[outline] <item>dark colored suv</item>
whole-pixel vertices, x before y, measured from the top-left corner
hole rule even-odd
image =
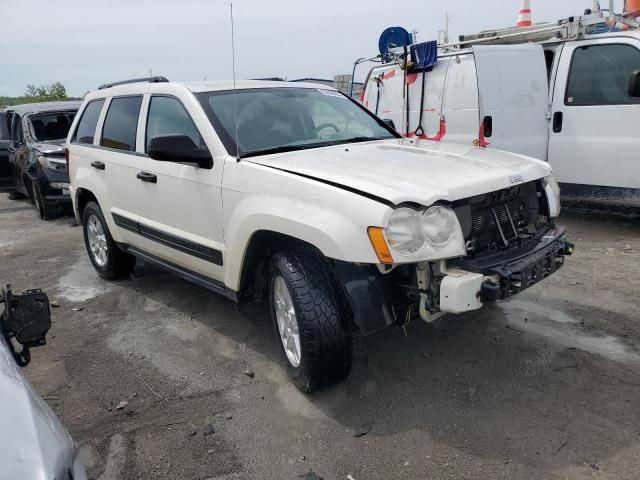
[[[0,145],[0,187],[4,186],[3,191],[10,191],[10,198],[16,198],[21,195],[28,196],[34,205],[40,218],[46,220],[53,218],[63,210],[71,208],[71,199],[69,193],[69,178],[64,153],[64,145],[68,131],[81,104],[75,100],[66,102],[48,102],[8,107],[0,112],[1,132],[8,131],[8,141],[0,140],[6,149],[7,161],[2,158],[2,145]]]

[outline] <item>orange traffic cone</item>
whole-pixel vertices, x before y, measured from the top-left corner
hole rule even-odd
[[[522,0],[521,8],[518,16],[517,27],[528,27],[532,26],[531,11],[530,4],[530,0]]]
[[[640,17],[640,0],[627,0],[626,2],[625,9],[625,13],[632,13],[633,18],[634,17]]]

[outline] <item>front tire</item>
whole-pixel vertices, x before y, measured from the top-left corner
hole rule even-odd
[[[351,338],[348,332],[346,313],[339,302],[335,284],[321,255],[309,249],[300,249],[275,254],[270,263],[269,299],[272,318],[285,367],[290,377],[297,388],[306,393],[310,393],[329,385],[341,382],[348,376],[352,361]]]
[[[136,258],[130,254],[123,251],[117,246],[111,235],[100,206],[94,202],[89,202],[84,209],[82,220],[84,240],[88,255],[93,265],[97,272],[102,278],[109,279],[116,279],[129,275],[135,266]]]
[[[37,182],[35,181],[31,183],[32,189],[32,195],[35,208],[39,218],[46,221],[50,220],[55,218],[56,214],[51,207],[46,204],[42,195],[41,190]]]

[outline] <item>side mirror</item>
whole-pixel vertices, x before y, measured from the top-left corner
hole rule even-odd
[[[46,344],[46,334],[51,326],[51,320],[48,296],[40,290],[28,290],[19,296],[12,292],[9,285],[2,292],[0,299],[5,305],[5,309],[0,319],[0,331],[5,338],[19,366],[26,366],[30,360],[29,348],[41,346]],[[24,347],[19,353],[15,351],[12,338]]]
[[[640,97],[640,70],[637,70],[632,73],[629,83],[628,90],[628,95],[632,97],[636,97],[636,98]]]
[[[396,129],[394,121],[391,119],[382,119],[382,120],[384,123],[395,131],[396,131]]]
[[[156,160],[189,164],[203,168],[209,169],[213,167],[213,159],[210,152],[206,146],[199,146],[187,135],[161,135],[151,138],[147,152],[150,157]]]

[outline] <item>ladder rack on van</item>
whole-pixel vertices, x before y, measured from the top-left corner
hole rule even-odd
[[[590,14],[561,20],[556,23],[546,23],[535,25],[531,27],[515,27],[497,30],[481,32],[477,34],[460,36],[460,42],[439,46],[444,49],[476,44],[480,43],[487,44],[496,43],[500,44],[534,42],[543,42],[548,40],[565,41],[578,39],[583,37],[589,33],[588,28],[609,22],[613,25],[620,24],[624,25],[631,29],[637,29],[640,25],[633,16],[640,12],[631,12],[620,15],[607,16],[602,12]]]
[[[640,12],[628,12],[624,14],[607,15],[600,11],[595,13],[563,19],[555,23],[551,22],[535,25],[531,27],[513,27],[502,29],[485,31],[475,34],[459,36],[461,41],[437,45],[441,55],[449,53],[463,53],[459,51],[477,45],[535,43],[547,41],[567,41],[582,38],[589,33],[588,28],[610,22],[614,25],[621,24],[631,29],[640,28],[640,24],[635,18]],[[411,46],[390,49],[388,54],[394,58],[390,63],[396,63],[403,60],[405,54]],[[360,61],[372,61],[381,59],[379,55],[370,59],[363,59]]]

